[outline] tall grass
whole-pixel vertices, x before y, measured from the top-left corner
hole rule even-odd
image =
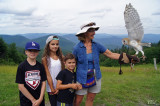
[[[122,66],[122,68],[123,74],[121,75],[118,74],[119,70],[119,67],[101,67],[102,73],[102,86],[101,91],[100,93],[96,95],[94,102],[94,106],[113,106],[117,105],[122,106],[140,106],[152,104],[160,105],[160,71],[159,67],[160,65],[158,65],[158,71],[154,70],[154,66],[152,65],[137,65],[134,67],[134,71],[130,71],[130,67]],[[17,84],[15,82],[16,76],[17,66],[0,66],[0,83],[1,81],[0,88],[0,105],[10,106],[11,105],[19,105],[19,93]],[[46,93],[45,98],[48,103],[48,96]],[[82,106],[84,106],[86,97],[85,97],[83,101]]]

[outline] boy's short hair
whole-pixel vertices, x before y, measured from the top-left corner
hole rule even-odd
[[[76,60],[75,56],[71,53],[67,53],[69,54],[65,55],[64,60],[65,63],[68,59],[75,59]]]

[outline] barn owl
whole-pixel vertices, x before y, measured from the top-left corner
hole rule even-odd
[[[139,51],[142,53],[142,57],[144,61],[145,57],[143,50],[143,46],[151,47],[151,43],[143,43],[141,42],[143,38],[144,34],[144,32],[142,24],[140,20],[140,18],[138,14],[138,13],[134,7],[133,9],[133,7],[129,2],[129,5],[126,5],[124,13],[125,26],[127,30],[128,34],[128,38],[123,38],[122,43],[122,44],[127,45],[131,47],[134,47],[132,48],[136,51],[135,55],[138,55]]]

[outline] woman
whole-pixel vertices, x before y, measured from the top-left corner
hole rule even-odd
[[[59,38],[56,36],[49,36],[46,41],[46,45],[44,50],[43,59],[42,57],[42,62],[45,68],[47,79],[46,89],[48,93],[49,99],[51,106],[57,106],[57,97],[58,89],[57,91],[56,86],[57,82],[56,77],[61,70],[64,69],[64,65],[62,52],[59,46]]]
[[[94,22],[91,22],[91,23],[84,25],[83,25],[81,29],[76,35],[80,41],[74,48],[73,53],[75,55],[77,62],[76,75],[77,73],[77,82],[82,84],[82,85],[86,83],[87,79],[87,72],[90,70],[94,70],[96,79],[96,85],[93,86],[88,88],[83,88],[80,90],[76,91],[76,96],[74,104],[76,106],[80,106],[81,103],[83,99],[84,95],[87,95],[86,102],[86,106],[93,106],[93,102],[96,95],[96,94],[100,92],[101,88],[101,77],[102,77],[100,69],[99,61],[99,57],[100,53],[102,53],[106,56],[112,59],[119,59],[120,55],[121,54],[113,53],[100,44],[94,41],[93,41],[95,33],[99,28]]]

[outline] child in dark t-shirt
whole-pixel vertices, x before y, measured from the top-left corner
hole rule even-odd
[[[59,72],[59,73],[56,78],[57,80],[57,88],[59,91],[57,98],[57,106],[73,106],[73,102],[75,91],[76,90],[82,89],[82,88],[81,84],[77,84],[76,81],[76,76],[74,72],[75,66],[76,66],[76,62],[75,58],[73,54],[67,54],[64,59],[66,69],[63,70]]]
[[[38,43],[34,42],[28,42],[25,47],[25,52],[27,56],[27,59],[18,66],[16,78],[16,83],[18,83],[18,87],[20,92],[19,91],[20,101],[20,105],[23,106],[44,106],[45,104],[44,100],[45,88],[45,84],[46,76],[44,68],[42,64],[37,61],[36,62],[36,57],[37,57],[40,50],[40,47]]]

